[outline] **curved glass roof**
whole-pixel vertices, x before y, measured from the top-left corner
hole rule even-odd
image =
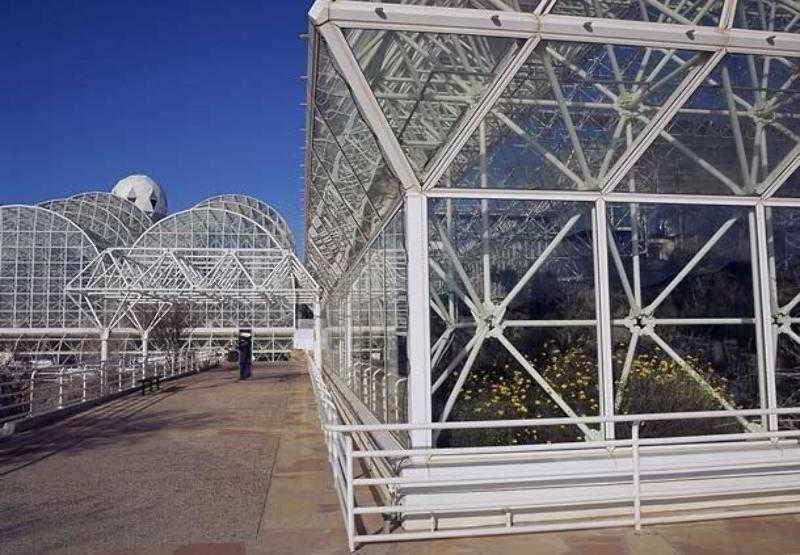
[[[98,250],[89,235],[69,219],[44,207],[11,205],[0,207],[0,326],[7,328],[59,328],[91,325],[87,316],[82,314],[77,304],[73,303],[64,292],[67,283],[97,256]]]
[[[292,249],[294,245],[293,235],[288,225],[281,215],[271,206],[250,196],[238,194],[226,194],[210,198],[198,203],[196,207],[211,207],[220,208],[239,213],[252,219],[260,224],[272,234],[278,243],[282,244],[287,248]]]
[[[138,248],[285,248],[282,244],[278,243],[269,230],[250,218],[232,210],[207,207],[196,207],[171,215],[161,220],[145,232],[132,246]]]
[[[39,206],[53,211],[65,217],[85,231],[93,241],[99,250],[112,247],[122,247],[131,245],[138,236],[121,220],[109,210],[92,200],[75,198],[50,200],[39,204]]]
[[[150,216],[131,202],[109,192],[95,191],[74,195],[69,198],[90,200],[103,207],[122,221],[131,231],[135,237],[139,236],[151,226],[153,225],[153,221]]]

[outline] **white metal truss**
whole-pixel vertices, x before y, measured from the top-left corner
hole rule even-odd
[[[502,229],[521,235],[527,232],[498,224],[490,231],[486,199],[518,200],[537,211],[545,201],[585,201],[592,204],[593,244],[597,318],[577,322],[555,321],[539,325],[597,327],[602,412],[611,416],[620,403],[615,395],[610,346],[615,328],[633,330],[619,388],[624,387],[640,335],[648,337],[725,409],[734,410],[656,330],[659,325],[742,325],[771,330],[775,325],[757,302],[757,314],[726,318],[658,318],[654,314],[665,298],[673,292],[736,223],[750,229],[751,260],[758,294],[769,271],[763,255],[768,233],[766,223],[755,225],[772,206],[800,206],[797,200],[779,195],[780,188],[800,166],[800,131],[797,126],[796,78],[800,48],[797,8],[790,3],[759,17],[754,2],[646,2],[648,16],[616,15],[624,4],[595,3],[586,15],[579,15],[580,2],[474,2],[473,6],[386,4],[340,0],[316,2],[309,15],[317,31],[312,50],[326,43],[343,77],[352,88],[352,100],[380,141],[388,163],[407,185],[416,172],[425,199],[444,198],[449,208],[468,199],[481,199],[483,224],[472,225],[475,244]],[[411,314],[424,310],[443,323],[443,333],[425,343],[414,338],[425,331],[409,330],[410,375],[424,374],[444,361],[457,329],[469,330],[472,338],[445,362],[446,369],[429,385],[418,379],[408,402],[419,415],[429,414],[429,398],[452,374],[458,377],[439,418],[446,421],[484,341],[495,337],[546,392],[549,385],[503,336],[505,299],[492,299],[490,254],[483,255],[483,282],[475,282],[460,261],[456,248],[446,230],[434,229],[431,237],[447,262],[429,259],[430,277],[445,285],[469,311],[469,319],[460,321],[453,310],[453,299],[432,289],[422,304],[415,294],[428,288],[427,280],[409,279]],[[740,206],[754,209],[744,219],[725,222],[646,307],[635,295],[642,276],[632,276],[622,266],[613,231],[608,230],[609,203],[628,203],[632,206],[670,204]],[[473,37],[449,43],[455,48],[489,51],[494,38],[516,39],[477,100],[468,65],[447,69],[452,75],[426,77],[437,84],[452,78],[451,90],[433,86],[424,93],[406,83],[415,68],[422,72],[427,54],[414,45],[419,33],[435,37]],[[544,160],[567,185],[553,183],[540,189],[505,185],[504,178],[488,173],[494,152],[513,135]],[[640,183],[632,172],[657,147],[674,152],[722,189],[715,191],[656,190]],[[695,148],[685,121],[723,117],[730,132],[725,162],[739,168],[733,173]],[[613,132],[609,146],[592,158],[584,151],[595,139],[591,119],[577,119],[582,110],[611,117]],[[564,144],[554,148],[515,120],[533,106],[542,112],[541,133],[558,128]],[[621,280],[631,306],[628,317],[611,320],[609,290],[611,278]],[[398,127],[386,117],[389,101],[394,117],[431,130],[428,142],[418,134],[413,141],[397,141]],[[321,281],[333,284],[343,277],[354,280],[347,262],[332,272],[321,259],[312,264]],[[440,145],[423,171],[409,170],[412,149]],[[410,279],[421,252],[418,230],[407,229]],[[541,72],[540,85],[524,94],[511,95],[524,72]],[[770,348],[758,331],[760,374],[771,373]],[[524,271],[517,285],[522,288],[548,256],[547,250]],[[425,122],[416,114],[422,102],[442,103],[440,119],[427,110]],[[767,129],[789,145],[789,149],[767,151]],[[581,55],[603,56],[604,80]],[[536,233],[552,233],[554,250],[573,223],[558,230],[537,229]],[[485,72],[477,54],[454,51],[461,63],[476,55],[472,72]],[[718,91],[722,104],[707,109],[700,105],[710,91]],[[576,416],[558,395],[548,393],[567,415]],[[517,218],[532,222],[537,219],[520,204]],[[373,85],[376,66],[386,87],[377,90]],[[447,111],[447,103],[468,105],[467,111]],[[734,60],[740,60],[746,75],[733,75]],[[475,177],[467,185],[455,183],[470,171]],[[589,100],[574,92],[582,87],[594,97]],[[777,328],[788,335],[795,333],[788,324]],[[662,89],[648,104],[642,97]],[[309,148],[313,149],[314,130],[309,130]],[[613,429],[604,428],[605,437],[613,437]],[[448,140],[441,142],[442,130],[448,130]],[[764,389],[774,388],[767,376]]]
[[[110,300],[124,303],[157,302],[173,303],[202,301],[219,302],[226,300],[250,300],[269,301],[280,298],[287,298],[293,302],[312,303],[317,299],[318,289],[314,280],[291,251],[283,249],[178,249],[131,248],[127,249],[109,249],[101,253],[68,284],[67,291],[81,297],[91,304]]]
[[[230,343],[234,330],[244,326],[255,330],[256,352],[261,357],[285,358],[291,349],[296,305],[317,301],[317,284],[292,252],[294,239],[285,219],[271,206],[246,195],[223,195],[209,199],[188,210],[163,219],[156,224],[131,202],[109,193],[89,192],[35,206],[0,206],[0,349],[27,360],[39,356],[68,361],[109,356],[109,346],[120,353],[146,348],[146,335],[176,302],[188,305],[191,315],[189,341]]]
[[[799,425],[789,413],[800,406],[800,241],[800,28],[800,4],[795,0],[454,0],[379,2],[317,0],[311,11],[310,70],[307,187],[309,269],[324,289],[320,389],[335,388],[327,411],[361,427],[344,442],[329,444],[343,499],[350,540],[356,537],[354,515],[368,512],[353,499],[352,453],[377,448],[411,457],[389,482],[391,502],[404,507],[402,482],[476,479],[452,489],[500,511],[497,534],[515,528],[517,513],[504,505],[519,485],[492,491],[517,469],[495,451],[515,451],[507,428],[546,430],[550,418],[569,433],[518,434],[532,451],[574,447],[666,442],[681,456],[690,451],[680,442],[696,423],[707,439],[729,431],[742,438],[773,437]],[[362,141],[365,125],[377,139],[386,172],[371,172],[365,183],[401,182],[405,267],[405,298],[378,273],[373,250],[386,252],[386,218],[368,218],[357,195],[348,195],[353,151],[326,147]],[[522,373],[526,411],[507,421],[509,410],[488,412],[501,380]],[[415,538],[438,535],[439,515],[433,510],[410,524],[431,528]],[[386,308],[404,304],[408,328],[390,325]],[[471,458],[433,474],[436,458],[446,453]],[[634,476],[634,521],[642,522],[641,478]],[[641,392],[666,382],[681,388],[662,399]],[[544,341],[551,336],[578,356],[571,359]],[[371,467],[364,481],[379,484],[383,472]],[[618,468],[613,448],[598,457]],[[337,100],[338,111],[327,111],[320,127],[318,113]],[[454,517],[454,536],[472,533],[458,522]],[[395,425],[401,412],[389,408],[406,406],[405,425]],[[578,402],[588,384],[594,404]],[[436,502],[461,502],[437,490]],[[407,351],[407,360],[386,356],[394,349]],[[558,381],[562,375],[581,376],[581,383]],[[371,188],[370,203],[389,189]],[[331,66],[339,76],[338,86],[330,86]],[[638,469],[640,453],[633,447],[632,466]],[[361,125],[336,126],[338,117]],[[540,459],[525,468],[536,476]],[[585,460],[574,468],[596,469]],[[493,433],[471,434],[483,426]]]

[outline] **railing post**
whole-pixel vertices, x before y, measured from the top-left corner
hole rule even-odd
[[[144,379],[146,376],[146,368],[148,364],[149,352],[149,330],[142,331],[142,378]]]
[[[639,434],[640,421],[634,421],[632,424],[632,462],[633,484],[634,520],[634,524],[636,532],[641,531],[641,495],[640,472]]]
[[[318,368],[322,368],[322,343],[321,304],[317,299],[313,306],[314,328],[314,346],[313,354],[314,362]]]
[[[82,402],[86,402],[87,398],[87,391],[86,372],[84,367],[84,371],[82,373]]]
[[[389,390],[389,376],[388,372],[384,375],[383,386],[383,395],[382,402],[383,406],[382,409],[384,421],[387,423],[389,422],[388,396]]]
[[[58,407],[59,409],[63,408],[63,377],[64,369],[62,368],[59,372],[59,386],[58,403]]]
[[[351,435],[347,433],[345,441],[345,474],[346,490],[345,495],[348,543],[351,552],[355,551],[355,544],[354,540],[355,530],[355,519],[354,510],[355,502],[354,498],[353,473],[353,440]]]
[[[36,370],[32,370],[30,378],[29,406],[29,415],[34,415],[34,400],[35,378]]]
[[[101,332],[100,339],[100,362],[105,363],[108,359],[108,343],[110,335],[110,328],[103,328]]]

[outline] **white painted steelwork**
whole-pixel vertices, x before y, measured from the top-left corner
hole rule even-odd
[[[450,493],[422,484],[404,493],[385,488],[408,504],[484,503],[485,512],[507,513],[502,495],[486,493],[507,472],[550,473],[548,465],[518,465],[507,452],[628,448],[630,468],[653,463],[637,446],[669,446],[677,467],[695,464],[667,497],[686,509],[705,502],[707,514],[720,515],[709,500],[680,501],[704,466],[716,468],[722,455],[749,473],[755,462],[721,446],[718,437],[749,443],[766,439],[764,454],[796,440],[800,353],[800,273],[800,169],[800,5],[794,0],[626,1],[451,0],[388,2],[318,0],[310,11],[306,183],[307,267],[323,289],[322,368],[317,385],[325,417],[375,427],[328,430],[333,464],[351,543],[376,539],[355,534],[352,461],[367,444],[383,455],[397,449],[410,459],[463,448],[473,464],[427,468]],[[459,519],[431,513],[432,533],[410,532],[407,538],[435,537],[446,521],[457,535],[549,528],[508,524],[500,529],[481,527],[495,516]],[[392,383],[407,383],[407,424],[398,427],[382,401],[392,398]],[[646,522],[653,503],[644,496],[629,499],[635,525]],[[584,461],[581,473],[601,475],[608,461]],[[708,440],[707,458],[698,461],[689,446]],[[368,479],[391,462],[365,461]],[[484,472],[480,487],[457,481],[474,472]],[[649,483],[645,473],[631,470],[628,485]],[[550,498],[537,511],[559,513],[558,503]],[[524,489],[504,488],[508,504]],[[390,503],[379,512],[388,520],[398,507]],[[419,514],[402,522],[409,529],[420,526]],[[689,511],[662,520],[702,518]],[[597,519],[590,526],[607,526],[623,520]],[[776,492],[791,496],[791,486],[776,483]],[[585,509],[572,516],[590,519],[598,513]]]
[[[163,218],[157,223],[130,201],[110,193],[94,192],[42,203],[38,206],[0,206],[0,348],[18,360],[69,362],[87,362],[127,353],[148,351],[148,335],[174,306],[182,304],[186,345],[198,349],[213,348],[221,350],[230,347],[240,326],[254,329],[256,357],[267,360],[285,360],[292,348],[297,304],[313,304],[317,298],[317,286],[293,252],[294,238],[285,220],[273,207],[246,195],[223,195],[207,199],[191,209]]]

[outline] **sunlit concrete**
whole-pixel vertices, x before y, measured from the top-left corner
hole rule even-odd
[[[168,384],[160,394],[130,396],[44,429],[17,436],[0,444],[0,554],[89,553],[205,555],[282,554],[347,554],[345,533],[331,481],[310,384],[300,362],[268,368],[257,367],[252,381],[239,382],[235,370],[215,370]],[[362,546],[359,552],[366,555],[547,553],[562,554],[646,553],[650,555],[689,553],[718,554],[744,553],[777,554],[800,552],[796,531],[800,518],[793,516],[653,527],[638,535],[627,529]]]

